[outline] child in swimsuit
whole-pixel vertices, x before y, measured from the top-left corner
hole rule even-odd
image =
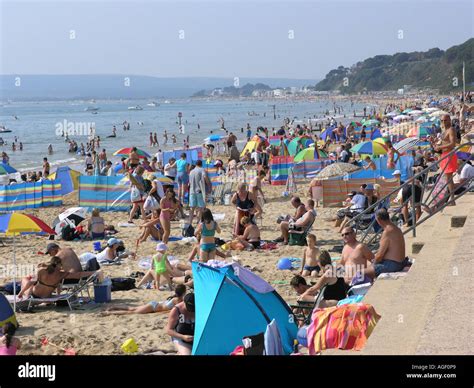
[[[160,277],[163,276],[168,282],[169,289],[173,290],[171,277],[170,272],[172,271],[171,266],[168,261],[166,252],[168,247],[163,243],[159,243],[156,248],[158,253],[152,257],[153,275],[156,289],[159,289],[160,285]]]
[[[21,342],[18,338],[14,337],[15,331],[16,331],[16,327],[12,322],[8,322],[3,325],[0,338],[0,356],[15,356],[17,352],[21,347]]]
[[[308,276],[317,277],[321,269],[320,264],[318,258],[319,254],[319,250],[316,246],[317,239],[315,235],[310,233],[306,238],[308,246],[304,249],[303,253],[303,257],[301,271],[301,276]]]

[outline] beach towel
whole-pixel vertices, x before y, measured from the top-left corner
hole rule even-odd
[[[123,223],[119,223],[118,226],[121,227],[136,227],[138,226],[132,223],[122,222]]]
[[[336,348],[346,350],[361,350],[364,346],[380,317],[371,305],[362,303],[349,304],[322,309],[314,309],[312,316],[312,321],[308,329],[308,336],[309,354],[314,355],[326,349]]]

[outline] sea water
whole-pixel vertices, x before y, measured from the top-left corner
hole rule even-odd
[[[68,138],[86,146],[90,127],[94,127],[95,134],[101,137],[100,149],[105,148],[109,159],[115,162],[120,158],[111,156],[118,148],[136,146],[152,154],[156,154],[158,147],[149,147],[149,132],[156,132],[161,149],[166,150],[183,148],[183,141],[189,135],[189,145],[203,144],[204,139],[211,134],[225,134],[220,128],[223,119],[225,128],[235,134],[241,143],[245,142],[248,122],[254,134],[257,126],[264,126],[277,129],[282,125],[285,118],[294,119],[301,123],[307,123],[309,118],[322,117],[327,109],[333,114],[333,101],[328,99],[315,101],[303,100],[275,100],[232,99],[226,100],[186,99],[186,100],[158,101],[159,105],[155,107],[147,106],[149,100],[50,101],[8,102],[0,106],[0,124],[11,130],[11,133],[0,133],[0,137],[9,144],[0,147],[0,151],[6,151],[10,158],[10,164],[19,170],[40,169],[43,157],[47,157],[53,167],[57,165],[68,165],[81,171],[84,167],[83,158],[79,155],[68,152],[69,145],[61,135],[63,129],[74,128],[76,133]],[[352,119],[353,111],[361,111],[363,105],[337,102],[348,119]],[[13,151],[11,146],[15,136],[23,143],[23,151]],[[130,131],[123,131],[123,121],[130,122]],[[184,134],[180,134],[178,117],[180,112]],[[106,138],[111,135],[114,124],[116,128],[117,138]],[[129,110],[128,107],[140,105],[144,110]],[[97,114],[85,110],[89,107],[98,108]],[[164,144],[164,130],[168,132],[168,143]],[[53,154],[48,155],[48,144],[53,146]],[[172,142],[173,133],[177,138],[177,143]],[[276,120],[274,116],[273,105],[275,105]]]

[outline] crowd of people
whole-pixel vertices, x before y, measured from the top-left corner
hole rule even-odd
[[[239,182],[229,201],[235,211],[231,240],[223,241],[221,228],[208,204],[213,185],[201,160],[190,161],[186,152],[165,162],[155,133],[149,133],[150,147],[157,147],[158,151],[151,161],[139,154],[136,147],[114,167],[104,148],[100,152],[100,137],[95,137],[86,147],[70,141],[71,152],[79,151],[85,155],[85,170],[91,174],[97,168],[100,175],[126,174],[130,182],[130,210],[128,224],[137,224],[140,231],[136,247],[150,239],[157,242],[148,270],[139,281],[136,287],[172,291],[172,295],[166,300],[154,300],[139,306],[115,305],[103,312],[107,315],[169,313],[166,330],[179,354],[191,354],[195,320],[192,262],[212,263],[230,256],[229,250],[251,251],[261,249],[265,244],[303,246],[301,264],[290,284],[301,302],[312,301],[322,292],[321,308],[334,306],[347,297],[350,287],[374,282],[380,274],[403,271],[409,266],[402,226],[394,222],[389,202],[379,203],[383,197],[381,185],[368,182],[348,194],[342,208],[337,210],[334,224],[343,246],[340,258],[334,260],[328,250],[323,249],[314,230],[318,230],[317,208],[322,200],[322,182],[317,176],[307,185],[306,200],[295,194],[290,196],[284,204],[293,214],[282,214],[276,221],[275,229],[281,234],[272,241],[265,241],[257,221],[261,218],[269,201],[264,185],[271,183],[270,158],[279,154],[280,148],[261,140],[256,147],[241,154],[237,147],[237,136],[228,130],[224,140],[224,149],[215,151],[214,145],[205,143],[206,158],[213,159],[223,175],[232,176],[243,166],[254,165],[257,174],[250,184]],[[45,251],[52,259],[38,265],[37,273],[22,279],[19,297],[47,298],[63,284],[93,275],[101,276],[100,264],[116,262],[126,257],[135,258],[135,253],[126,251],[123,241],[111,236],[112,228],[106,224],[98,209],[94,209],[82,231],[82,238],[96,240],[109,238],[105,247],[84,263],[72,249],[51,242]],[[474,174],[471,163],[461,164],[454,156],[447,157],[458,142],[457,130],[449,115],[442,115],[440,132],[435,130],[429,137],[430,149],[416,148],[410,151],[412,172],[405,182],[415,182],[414,190],[401,181],[401,171],[396,170],[400,154],[390,140],[386,142],[387,151],[386,166],[401,185],[398,200],[406,227],[409,219],[409,200],[413,193],[417,221],[424,210],[422,204],[423,186],[428,183],[428,176],[412,177],[418,172],[423,171],[439,158],[446,157],[440,168],[448,183],[447,201],[454,205],[455,192],[466,189]],[[351,154],[351,146],[366,139],[365,129],[356,137],[353,123],[343,126],[331,118],[327,124],[335,126],[322,145],[311,124],[294,126],[289,119],[279,130],[258,127],[255,134],[267,140],[272,135],[290,139],[305,136],[314,140],[315,147],[334,155],[333,162],[352,163],[371,171],[378,169],[372,157]],[[352,221],[364,212],[373,217],[382,234],[377,250],[358,240],[357,227]],[[182,234],[187,237],[194,237],[189,255],[184,263],[170,260],[172,223],[183,221]],[[7,348],[20,349],[21,344],[15,340],[13,328],[6,325],[0,338],[0,352],[8,353]],[[43,170],[35,179],[42,179],[50,174],[49,160],[44,157]],[[249,142],[253,138],[250,125],[240,129]],[[159,172],[167,179],[145,178],[145,172]],[[382,123],[389,123],[389,119],[371,112]],[[394,110],[396,106],[388,105],[385,110]],[[169,135],[165,132],[165,144]],[[458,182],[453,178],[458,173]]]

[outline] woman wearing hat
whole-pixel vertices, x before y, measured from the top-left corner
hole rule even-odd
[[[121,242],[122,241],[116,238],[110,238],[107,242],[107,247],[102,251],[98,254],[96,255],[96,259],[98,263],[102,264],[103,263],[109,263],[114,262],[117,258],[117,249],[119,246]]]

